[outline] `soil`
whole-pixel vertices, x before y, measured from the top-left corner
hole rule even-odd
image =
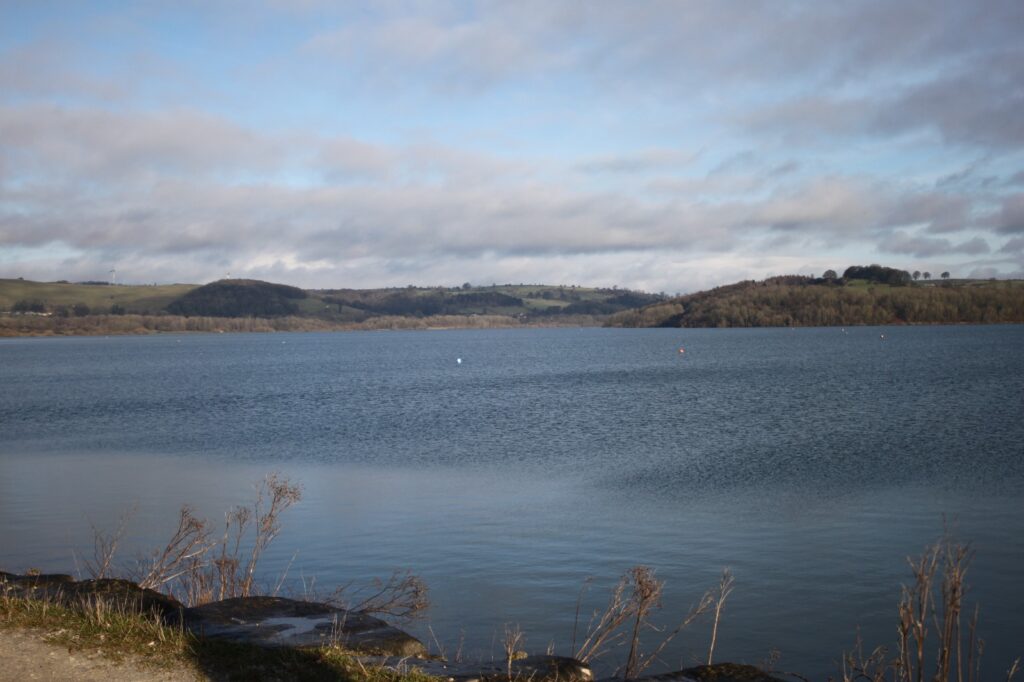
[[[22,629],[0,629],[0,682],[44,681],[65,682],[72,680],[79,682],[197,682],[207,679],[193,671],[185,669],[162,670],[144,666],[130,659],[122,661],[113,661],[95,652],[83,651],[69,652],[68,648],[46,642],[42,632]]]

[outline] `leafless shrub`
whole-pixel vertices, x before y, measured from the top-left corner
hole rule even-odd
[[[574,657],[583,662],[589,662],[598,658],[606,653],[613,646],[621,642],[624,636],[621,629],[631,616],[625,593],[630,581],[628,575],[623,575],[613,589],[609,601],[604,610],[593,615],[587,629],[585,638],[578,648],[574,651]]]
[[[895,663],[886,659],[887,650],[883,647],[878,647],[865,655],[863,649],[863,642],[858,630],[854,647],[850,653],[844,652],[842,660],[842,682],[859,682],[865,680],[871,682],[885,682],[886,673],[894,668]]]
[[[259,484],[255,503],[250,507],[237,507],[226,513],[224,531],[219,541],[213,541],[208,522],[197,517],[189,506],[182,507],[176,530],[164,546],[138,562],[139,566],[131,573],[141,587],[163,590],[179,598],[182,602],[193,606],[211,601],[254,594],[256,569],[263,553],[280,532],[280,516],[290,507],[301,499],[301,488],[276,474],[270,474]],[[115,533],[107,534],[94,530],[94,558],[84,562],[92,577],[101,578],[110,575],[119,543],[135,508],[122,516]]]
[[[573,655],[585,663],[594,660],[627,640],[626,627],[630,627],[628,639],[630,645],[626,663],[622,671],[626,679],[635,678],[655,661],[668,644],[684,629],[713,606],[715,599],[710,592],[704,594],[675,627],[665,635],[650,654],[642,654],[640,647],[641,634],[647,629],[661,631],[648,620],[652,612],[661,608],[661,596],[664,583],[656,579],[653,569],[646,566],[637,566],[628,570],[618,582],[604,610],[592,618],[584,640]]]
[[[93,526],[94,546],[92,559],[83,559],[87,570],[92,578],[99,579],[109,577],[118,548],[118,547],[127,529],[128,524],[138,509],[134,505],[120,516],[116,529],[111,533],[105,533]]]
[[[724,603],[731,592],[733,588],[734,579],[729,568],[724,568],[720,581],[717,595],[714,596],[714,617],[710,643],[708,652],[707,665],[711,665],[717,636],[718,626],[720,621],[721,613]]]
[[[855,654],[844,654],[843,681],[859,680],[905,682],[965,682],[980,681],[980,661],[984,642],[976,636],[978,613],[975,609],[964,633],[961,622],[967,588],[966,575],[974,553],[969,545],[955,542],[947,536],[927,549],[916,559],[908,559],[914,582],[902,587],[897,613],[897,657],[888,661],[885,648],[879,647],[865,658],[860,652],[859,636]],[[930,673],[927,659],[934,654],[934,662]],[[1017,672],[1011,667],[1007,680]]]
[[[238,525],[233,557],[235,571],[241,564],[239,558],[239,538],[244,534],[249,521],[253,521],[254,535],[250,552],[241,573],[231,576],[237,592],[230,596],[248,596],[252,593],[256,567],[262,554],[280,532],[279,516],[286,510],[301,499],[301,488],[276,474],[271,474],[264,479],[257,491],[257,500],[252,508],[238,508],[236,517]]]
[[[410,620],[416,618],[429,606],[428,589],[425,583],[417,576],[407,569],[397,569],[386,579],[374,579],[371,594],[348,606],[352,610],[361,612],[387,615],[400,620]],[[354,594],[361,597],[358,591]]]
[[[184,505],[180,510],[178,527],[164,548],[154,553],[145,567],[145,571],[138,583],[143,588],[158,589],[196,570],[204,556],[209,552],[213,545],[211,541],[207,522],[196,517],[192,509]]]
[[[504,627],[503,648],[505,653],[506,669],[509,682],[513,680],[512,669],[513,661],[519,657],[522,645],[524,641],[524,635],[518,624],[510,627],[507,623]]]

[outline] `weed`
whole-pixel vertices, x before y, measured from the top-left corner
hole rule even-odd
[[[962,625],[965,595],[967,591],[966,575],[974,554],[969,545],[955,542],[948,535],[928,548],[916,559],[907,558],[914,582],[903,586],[897,610],[897,655],[890,659],[886,647],[877,647],[865,656],[859,634],[852,652],[843,654],[842,682],[865,680],[872,682],[977,682],[981,680],[980,663],[984,643],[977,635],[978,609],[974,610],[965,630]],[[1006,674],[1007,682],[1015,676],[1018,664],[1016,660]]]
[[[649,621],[650,614],[661,607],[661,596],[664,583],[656,579],[653,569],[646,566],[637,566],[628,570],[620,579],[614,589],[605,609],[592,617],[582,644],[575,650],[574,657],[583,662],[592,662],[628,640],[625,629],[629,628],[629,652],[622,673],[626,679],[634,678],[651,665],[674,638],[716,603],[716,599],[710,592],[706,592],[673,629],[665,635],[651,653],[643,654],[640,648],[642,631],[655,628]],[[720,601],[723,602],[731,589],[731,574],[728,583],[723,579],[724,588],[720,592]],[[574,624],[574,642],[576,628]]]

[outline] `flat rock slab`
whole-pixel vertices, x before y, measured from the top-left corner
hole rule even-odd
[[[426,654],[426,648],[419,640],[377,618],[364,614],[337,608],[321,603],[299,601],[275,597],[239,597],[220,601],[185,610],[184,618],[186,626],[195,636],[270,647],[284,647],[303,648],[337,645],[356,651],[393,656],[421,656]]]
[[[754,666],[729,663],[721,663],[712,665],[699,666],[678,671],[667,673],[641,677],[629,682],[786,682],[773,676]],[[599,682],[625,682],[620,678],[609,678]]]
[[[455,682],[490,682],[499,680],[507,682],[511,671],[512,680],[528,680],[532,682],[587,682],[593,679],[591,669],[584,663],[572,658],[549,655],[534,655],[512,661],[511,668],[503,661],[484,663],[451,663],[439,660],[393,659],[378,657],[361,657],[362,662],[375,666],[380,666],[402,674],[416,669],[427,675]]]

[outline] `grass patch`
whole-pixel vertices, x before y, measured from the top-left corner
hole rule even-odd
[[[119,607],[100,600],[91,600],[76,608],[60,606],[47,601],[1,595],[0,600],[0,629],[37,630],[45,641],[75,651],[95,652],[114,662],[127,660],[155,670],[184,669],[218,680],[289,680],[367,682],[436,682],[436,679],[415,671],[401,674],[382,667],[363,664],[355,655],[339,647],[308,649],[267,648],[235,643],[209,641],[194,636],[179,626],[163,624],[157,616]]]
[[[118,661],[131,658],[151,667],[160,668],[176,667],[190,663],[189,653],[193,638],[181,628],[165,625],[158,617],[112,606],[103,600],[86,602],[78,609],[57,605],[45,600],[27,599],[5,595],[0,597],[0,629],[29,629],[42,632],[45,641],[75,650],[95,651],[112,660]]]

